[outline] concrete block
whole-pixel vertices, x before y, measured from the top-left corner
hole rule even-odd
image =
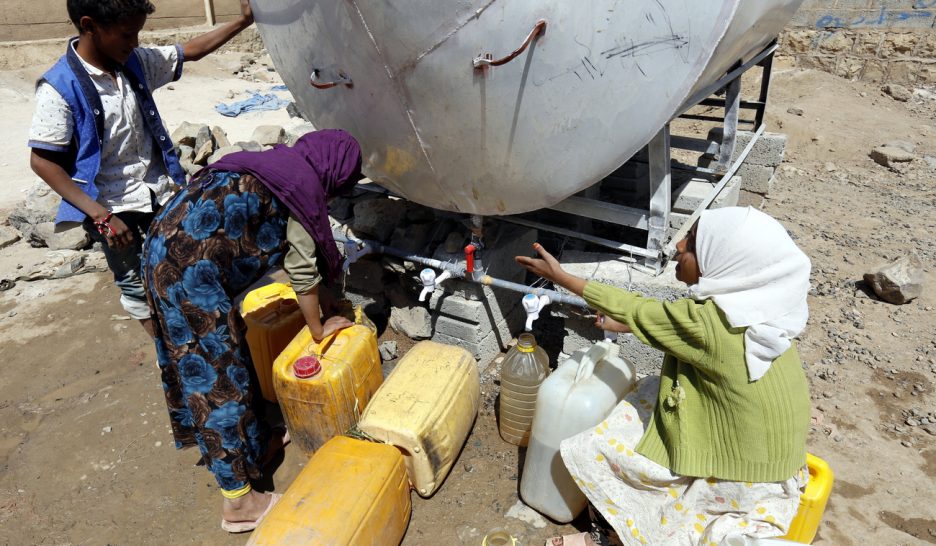
[[[674,231],[681,229],[691,216],[692,214],[675,212],[671,212],[669,216],[670,229]]]
[[[784,134],[764,132],[747,157],[744,163],[772,167],[778,167],[782,161],[788,137]],[[753,132],[745,131],[737,131],[735,150],[731,157],[733,162],[748,144],[753,136]],[[723,134],[722,128],[714,128],[709,133],[708,137],[710,141],[721,142]]]
[[[432,338],[432,341],[460,347],[464,348],[469,351],[478,363],[479,369],[483,371],[494,358],[501,354],[502,350],[499,346],[495,338],[495,334],[493,331],[480,342],[472,343],[440,333],[435,333]]]
[[[690,214],[700,207],[705,199],[707,199],[716,184],[700,178],[694,178],[679,187],[674,194],[674,199],[672,207],[674,211]],[[741,184],[741,177],[735,176],[725,185],[718,197],[711,203],[710,208],[723,208],[737,205]]]
[[[740,189],[764,195],[768,195],[772,186],[775,172],[775,168],[757,165],[745,165],[738,171],[743,181]]]

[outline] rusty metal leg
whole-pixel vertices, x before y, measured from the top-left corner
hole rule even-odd
[[[672,194],[670,148],[670,125],[666,124],[663,128],[648,144],[649,162],[650,205],[649,209],[647,250],[654,253],[654,257],[648,258],[645,265],[657,272],[661,271],[663,264],[663,257],[662,253],[668,231]]]

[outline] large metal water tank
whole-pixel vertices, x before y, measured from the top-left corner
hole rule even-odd
[[[547,0],[533,1],[481,0],[253,0],[255,18],[274,63],[305,115],[319,128],[344,128],[359,140],[365,153],[364,170],[372,179],[411,200],[435,208],[482,215],[513,214],[550,206],[606,176],[644,146],[696,91],[714,82],[737,62],[752,56],[777,35],[803,0]],[[497,60],[520,48],[525,41],[529,46],[505,65],[485,66],[484,58]]]

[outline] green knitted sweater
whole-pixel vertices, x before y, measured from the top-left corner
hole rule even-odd
[[[689,299],[667,303],[594,282],[588,282],[583,295],[588,303],[618,321],[627,324],[640,341],[665,353],[656,408],[636,451],[679,475],[747,482],[774,482],[787,480],[805,465],[805,444],[810,418],[810,402],[807,382],[795,344],[773,362],[766,374],[756,382],[749,382],[744,353],[744,328],[731,328],[723,312],[710,300],[699,302]]]

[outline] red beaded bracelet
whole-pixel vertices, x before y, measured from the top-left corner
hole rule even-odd
[[[111,236],[116,236],[117,233],[109,223],[109,221],[112,217],[113,213],[109,212],[102,220],[93,222],[96,228],[97,228],[98,232],[106,237]]]

